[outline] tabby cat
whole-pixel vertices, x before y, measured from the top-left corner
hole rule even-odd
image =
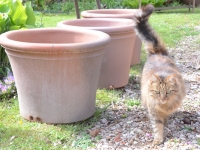
[[[143,105],[147,108],[152,126],[154,134],[154,139],[153,144],[156,145],[162,144],[164,141],[164,136],[163,134],[164,130],[164,126],[167,122],[168,117],[177,110],[180,106],[184,97],[186,93],[184,81],[180,72],[176,65],[169,55],[166,48],[157,35],[152,29],[148,23],[148,19],[154,10],[153,6],[149,4],[141,9],[139,9],[134,18],[136,24],[134,29],[144,43],[145,48],[148,52],[148,58],[143,69],[142,77],[141,82],[141,96]]]

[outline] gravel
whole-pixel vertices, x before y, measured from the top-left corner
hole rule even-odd
[[[125,98],[126,97],[133,99],[140,99],[140,90],[139,86],[140,78],[139,76],[134,77],[131,81],[127,86],[123,88],[123,93],[120,101],[115,104],[111,105],[102,115],[101,119],[93,125],[89,132],[94,139],[97,135],[102,138],[95,143],[95,148],[88,148],[91,150],[93,149],[98,150],[102,149],[109,150],[121,150],[144,149],[152,149],[165,150],[172,149],[181,150],[200,149],[200,35],[195,36],[188,36],[183,40],[174,48],[169,48],[170,53],[176,62],[182,72],[186,84],[187,90],[187,94],[184,100],[181,108],[169,118],[168,125],[165,129],[165,136],[166,138],[164,144],[158,146],[154,146],[151,144],[153,140],[152,129],[148,118],[146,109],[142,105],[130,107],[126,105]]]

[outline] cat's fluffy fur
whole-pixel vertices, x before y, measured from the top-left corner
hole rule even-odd
[[[181,74],[176,65],[169,55],[166,48],[157,35],[152,29],[147,20],[154,10],[154,8],[152,5],[148,5],[138,11],[135,15],[134,19],[136,24],[135,29],[136,33],[140,36],[145,45],[145,49],[147,50],[148,54],[148,58],[143,69],[142,77],[141,82],[141,96],[143,105],[147,108],[154,133],[154,139],[153,144],[157,145],[163,143],[164,139],[163,132],[165,123],[166,123],[169,116],[176,111],[181,104],[183,99],[186,94],[185,86],[184,81]]]

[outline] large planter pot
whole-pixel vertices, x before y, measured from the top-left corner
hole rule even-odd
[[[95,10],[89,10],[81,12],[81,16],[84,18],[118,18],[133,19],[135,12],[136,14],[137,9],[99,9]],[[133,36],[134,45],[133,43],[133,49],[131,65],[135,65],[140,63],[140,58],[142,42],[136,33],[134,38]]]
[[[20,114],[26,119],[34,121],[49,123],[67,123],[76,122],[92,116],[95,111],[96,88],[97,88],[100,69],[105,48],[105,46],[109,41],[110,36],[102,32],[94,31],[84,31],[80,29],[72,30],[74,29],[68,29],[49,28],[45,29],[35,29],[12,31],[5,33],[0,36],[0,44],[4,47],[9,58],[14,75],[16,83],[17,90],[20,110]]]
[[[60,27],[67,28],[71,27],[78,28],[82,28],[82,30],[89,29],[91,29],[101,31],[106,33],[110,35],[111,39],[111,41],[106,48],[101,68],[98,86],[98,88],[108,88],[111,86],[115,88],[123,87],[124,86],[128,83],[130,67],[132,52],[133,42],[133,38],[135,34],[133,30],[133,21],[129,19],[117,19],[111,18],[113,19],[103,18],[93,18],[91,19],[87,19],[69,20],[63,21],[58,23],[57,26]]]

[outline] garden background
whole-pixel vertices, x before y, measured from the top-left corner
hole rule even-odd
[[[14,79],[7,57],[3,49],[1,49],[0,57],[0,90],[0,149],[52,149],[86,149],[93,148],[98,149],[106,145],[115,148],[120,148],[124,146],[135,147],[139,144],[140,148],[147,146],[152,139],[150,129],[148,125],[149,121],[145,121],[146,115],[144,108],[140,105],[140,90],[139,92],[141,71],[146,59],[146,52],[142,48],[141,63],[130,68],[129,83],[126,87],[119,89],[98,89],[96,97],[96,112],[91,118],[81,122],[73,124],[61,125],[53,125],[42,123],[30,122],[23,119],[19,114],[19,108]],[[172,133],[177,131],[178,136],[171,133],[166,142],[176,147],[181,149],[181,144],[192,149],[199,148],[200,142],[200,132],[197,127],[199,124],[198,118],[200,114],[200,104],[198,95],[200,94],[199,76],[200,76],[198,67],[199,63],[199,39],[200,11],[197,6],[194,13],[190,12],[186,8],[177,10],[156,11],[150,18],[150,23],[159,34],[170,50],[171,53],[180,65],[183,72],[187,71],[186,75],[186,79],[195,73],[195,79],[194,83],[188,82],[188,93],[187,100],[182,109],[176,116],[172,116],[169,126],[173,127],[169,129]],[[74,4],[72,0],[32,0],[31,3],[27,1],[23,1],[23,5],[19,0],[15,1],[9,0],[3,0],[2,2],[8,3],[12,1],[11,8],[5,7],[0,3],[0,28],[1,33],[16,29],[31,28],[56,27],[57,22],[65,20],[76,19]],[[103,8],[138,8],[138,1],[130,0],[101,0]],[[152,0],[143,0],[143,5],[151,3],[158,7],[175,6],[185,5],[178,1]],[[79,7],[80,11],[97,8],[95,0],[79,0]],[[22,16],[26,16],[22,23],[17,22],[18,16],[17,12],[23,10]],[[134,128],[138,129],[134,134],[139,136],[134,139],[132,133]],[[191,122],[185,123],[184,118],[189,118]],[[185,140],[181,138],[182,134],[186,134]],[[137,117],[139,121],[131,122]],[[124,131],[118,132],[119,127]],[[147,128],[145,133],[140,131]],[[128,135],[132,135],[132,138],[129,139]],[[174,119],[179,117],[179,120]]]

